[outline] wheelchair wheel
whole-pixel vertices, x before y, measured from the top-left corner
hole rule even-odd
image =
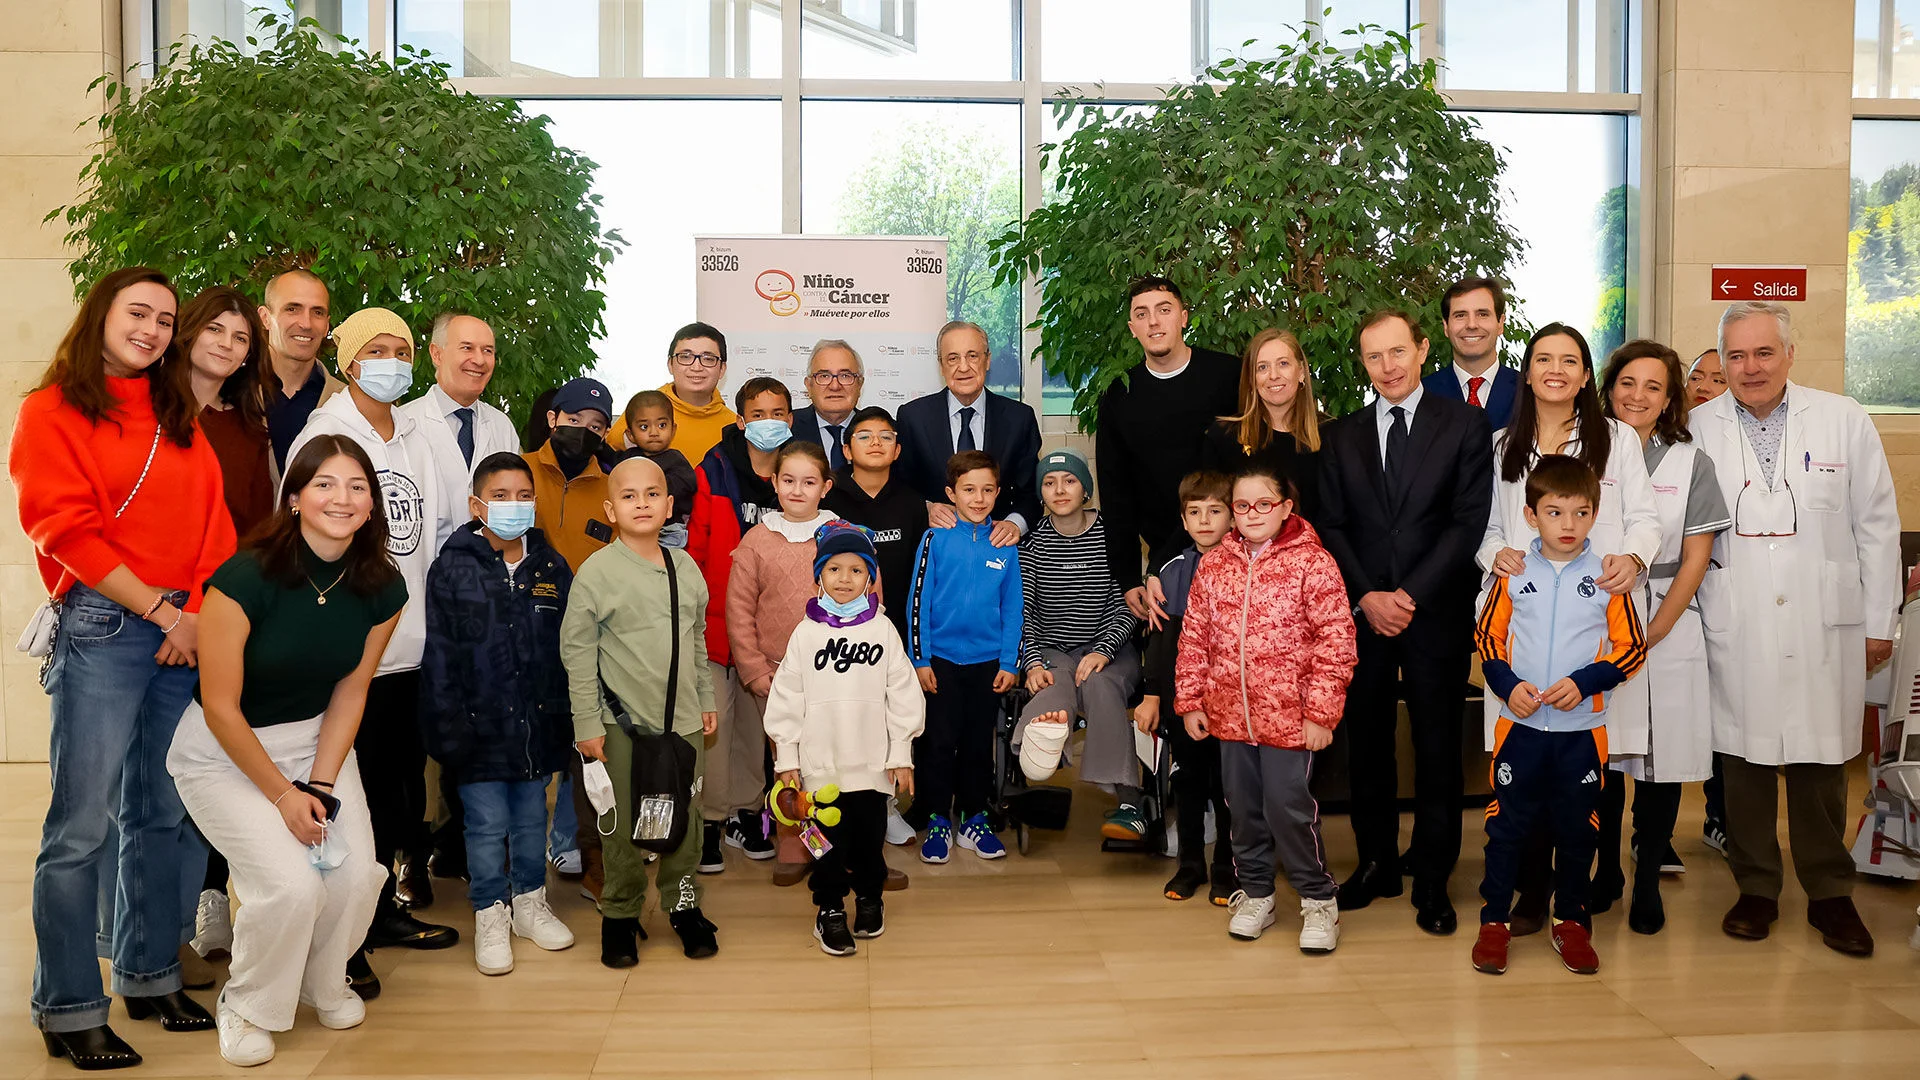
[[[1016,849],[1022,856],[1028,855],[1031,837],[1031,830],[1024,822],[1016,825],[1015,833]]]

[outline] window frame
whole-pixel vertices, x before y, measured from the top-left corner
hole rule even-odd
[[[798,233],[801,227],[801,102],[809,100],[878,100],[1009,103],[1021,106],[1021,211],[1024,216],[1041,207],[1044,196],[1037,147],[1047,136],[1046,110],[1058,100],[1078,100],[1117,104],[1156,103],[1173,83],[1107,83],[1064,94],[1067,87],[1042,81],[1042,0],[1013,0],[1013,79],[973,81],[884,78],[801,78],[804,11],[813,0],[780,0],[780,78],[515,77],[455,78],[451,85],[474,94],[531,99],[729,99],[781,102],[781,219],[783,231]],[[1440,89],[1451,110],[1488,112],[1595,113],[1638,117],[1639,190],[1650,197],[1656,177],[1655,79],[1643,77],[1638,92],[1609,92]],[[172,0],[122,0],[124,55],[140,57],[142,74],[151,74],[158,5]],[[1638,240],[1639,304],[1633,334],[1648,335],[1655,325],[1655,214],[1642,212]],[[1042,367],[1031,359],[1040,341],[1036,330],[1022,330],[1023,399],[1035,404],[1047,436],[1070,434],[1078,428],[1074,416],[1044,416]],[[389,57],[395,50],[397,0],[340,0],[343,5],[366,3],[369,53]],[[1440,56],[1444,0],[1409,0],[1419,56]],[[1855,99],[1855,118],[1920,118],[1920,99]],[[1647,11],[1656,0],[1643,0],[1627,10],[1642,17],[1625,31],[1639,41],[1639,71],[1657,54],[1657,21]],[[1038,281],[1029,275],[1022,288],[1022,320],[1030,320],[1039,305]],[[1575,35],[1569,32],[1570,72],[1578,72],[1571,53]],[[1578,0],[1568,0],[1572,14],[1578,14]]]

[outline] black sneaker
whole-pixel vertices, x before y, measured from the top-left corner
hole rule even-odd
[[[346,968],[350,989],[364,1000],[371,1000],[379,996],[382,988],[380,981],[371,967],[366,950],[363,947],[350,956]]]
[[[1236,873],[1230,864],[1226,866],[1215,866],[1212,872],[1209,890],[1209,900],[1212,905],[1223,907],[1229,906],[1232,897],[1240,888]]]
[[[452,927],[427,923],[395,907],[377,911],[369,930],[366,941],[368,948],[401,947],[424,950],[435,950],[449,948],[459,943],[459,932]]]
[[[757,861],[774,858],[776,845],[766,836],[759,816],[742,813],[727,821],[724,833],[724,841],[727,845],[740,849],[749,858]]]
[[[723,823],[716,821],[705,821],[703,825],[702,852],[696,871],[702,874],[715,874],[725,871],[725,866],[722,849]]]
[[[868,939],[880,937],[884,931],[883,900],[876,897],[871,899],[856,898],[852,932],[853,938]]]
[[[670,913],[669,918],[670,924],[682,941],[684,955],[690,959],[708,958],[717,954],[718,948],[716,933],[717,927],[706,919],[698,907]]]
[[[848,927],[846,911],[839,908],[821,908],[818,912],[813,933],[823,952],[833,956],[852,956],[857,950],[857,945]]]

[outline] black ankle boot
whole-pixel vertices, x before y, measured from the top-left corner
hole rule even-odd
[[[171,1032],[187,1032],[211,1030],[215,1027],[214,1017],[181,989],[166,994],[147,996],[125,996],[123,1000],[130,1020],[144,1020],[157,1015],[164,1030]]]
[[[137,1067],[144,1061],[141,1056],[104,1024],[98,1027],[66,1032],[43,1032],[43,1039],[50,1057],[69,1059],[77,1069],[89,1071]]]
[[[717,954],[718,948],[716,933],[717,927],[704,917],[698,907],[670,913],[669,918],[670,924],[683,942],[683,954],[690,959],[706,958]]]
[[[350,989],[363,1000],[372,1000],[378,997],[382,989],[380,981],[371,967],[366,948],[362,947],[349,958],[346,968]]]
[[[1659,890],[1659,863],[1656,859],[1652,863],[1643,862],[1636,872],[1627,920],[1629,928],[1636,933],[1644,935],[1657,934],[1664,926],[1665,919],[1663,902]]]
[[[641,930],[637,919],[603,917],[601,961],[605,966],[618,969],[636,966],[639,961],[638,946]]]

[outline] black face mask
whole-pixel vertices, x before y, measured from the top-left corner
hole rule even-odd
[[[551,445],[557,457],[574,462],[582,462],[602,446],[602,437],[588,428],[579,426],[562,426],[553,429],[550,436]]]

